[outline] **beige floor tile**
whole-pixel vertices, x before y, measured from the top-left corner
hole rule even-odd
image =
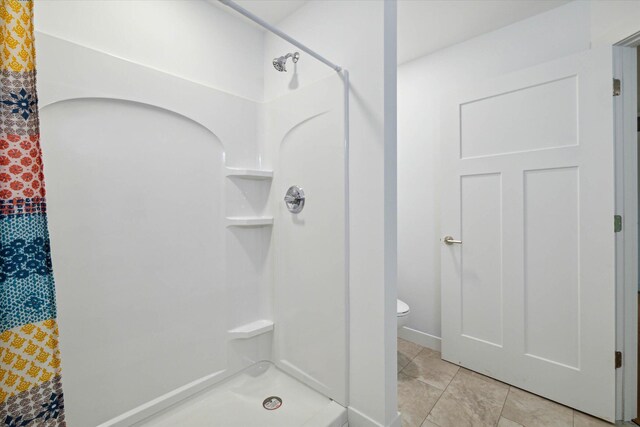
[[[498,423],[497,427],[523,427],[521,424],[514,422],[506,418],[502,417],[501,417]]]
[[[466,426],[473,427],[494,427],[498,423],[503,405],[507,396],[509,389],[500,384],[495,384],[473,375],[466,370],[458,372],[432,410],[427,419],[441,427],[462,427]]]
[[[468,369],[460,367],[460,371],[461,371],[478,378],[493,384],[507,389],[510,387],[509,385],[497,380]]]
[[[418,379],[429,384],[444,390],[460,368],[458,366],[442,360],[440,353],[424,347],[417,356],[403,368],[402,373]]]
[[[400,373],[398,376],[398,404],[401,414],[403,427],[418,427],[420,426],[442,394],[442,390],[420,381],[404,374]]]
[[[511,387],[503,409],[502,415],[508,419],[521,424],[527,427],[571,427],[573,424],[573,410],[553,402],[514,387]]]
[[[601,427],[612,426],[615,425],[594,417],[585,414],[574,410],[574,414],[573,423],[574,427]]]
[[[397,360],[398,372],[402,370],[423,348],[419,345],[403,339],[398,338],[397,343],[397,347],[398,351],[397,356]]]
[[[423,421],[425,422],[420,426],[423,427],[441,427],[428,420]]]

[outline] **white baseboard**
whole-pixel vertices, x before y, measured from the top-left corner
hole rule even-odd
[[[402,424],[400,414],[401,413],[397,412],[395,417],[388,426],[384,426],[381,424],[375,421],[356,409],[350,407],[346,410],[348,410],[348,426],[351,427],[401,427]]]
[[[349,427],[385,427],[378,423],[353,407],[348,407],[348,421]]]
[[[226,370],[222,370],[196,380],[161,396],[135,408],[101,424],[96,427],[126,427],[131,426],[183,400],[188,398],[205,389],[225,379],[230,375]]]
[[[389,427],[402,427],[402,423],[401,414],[400,412],[397,412],[396,416],[393,421],[389,424]]]
[[[403,339],[431,349],[437,351],[441,351],[441,338],[413,329],[409,328],[405,326],[398,331],[398,336]]]

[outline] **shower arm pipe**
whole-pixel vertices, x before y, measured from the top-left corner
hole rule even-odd
[[[240,6],[231,0],[217,0],[221,3],[231,8],[269,31],[290,43],[313,57],[338,72],[342,72],[342,67],[335,64],[325,58],[306,46],[291,37],[277,28],[273,26],[254,14]]]

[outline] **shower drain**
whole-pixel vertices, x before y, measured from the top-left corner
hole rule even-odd
[[[263,402],[263,407],[267,410],[275,410],[281,407],[282,405],[282,399],[276,396],[271,396],[266,398]]]

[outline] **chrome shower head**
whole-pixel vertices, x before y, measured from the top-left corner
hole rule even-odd
[[[273,59],[272,63],[275,69],[280,72],[285,72],[287,71],[286,66],[286,62],[288,58],[292,57],[292,61],[297,64],[300,54],[297,52],[294,53],[289,53],[284,56],[282,56]]]
[[[272,63],[275,69],[280,72],[286,71],[285,62],[286,64],[286,60],[282,55],[281,57],[273,59]]]

